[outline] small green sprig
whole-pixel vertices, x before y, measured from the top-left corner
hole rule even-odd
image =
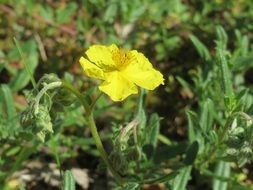
[[[235,118],[232,124],[230,129],[228,131],[228,137],[226,141],[225,142],[227,146],[226,149],[227,158],[231,159],[236,162],[237,162],[240,167],[241,167],[245,164],[252,161],[253,155],[253,150],[252,152],[253,146],[253,118],[243,112],[239,112]]]

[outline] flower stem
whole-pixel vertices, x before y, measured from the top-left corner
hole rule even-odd
[[[108,168],[114,177],[117,183],[121,185],[125,184],[123,179],[112,166],[109,160],[108,155],[105,150],[103,146],[102,142],[98,133],[96,125],[94,119],[91,107],[87,102],[80,92],[71,85],[65,82],[62,82],[62,87],[66,89],[72,93],[79,99],[83,106],[86,112],[86,115],[87,119],[91,132],[92,136],[95,141],[96,146],[100,154],[100,155]]]
[[[108,156],[104,148],[98,133],[96,125],[94,119],[92,112],[88,117],[88,121],[92,135],[95,141],[95,143],[99,152],[103,160],[113,175],[118,183],[122,185],[124,184],[124,182],[122,178],[115,170],[112,166],[108,158]]]

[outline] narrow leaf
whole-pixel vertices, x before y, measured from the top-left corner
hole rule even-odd
[[[185,153],[187,148],[187,145],[184,143],[180,143],[180,144],[168,146],[162,147],[156,150],[154,157],[154,161],[155,163],[159,163],[163,161],[166,161],[179,155],[181,155]]]
[[[195,131],[196,131],[197,119],[197,114],[194,112],[189,110],[186,112],[188,123],[188,138],[190,143],[191,143],[195,140],[197,135]]]
[[[210,60],[211,57],[208,50],[204,44],[195,36],[194,35],[190,35],[190,38],[195,47],[199,54],[201,58],[202,58],[207,61]]]
[[[126,190],[137,190],[139,186],[138,183],[135,183],[132,182],[128,183],[121,189]]]
[[[63,190],[73,190],[77,189],[75,187],[75,182],[74,178],[72,174],[68,169],[64,174]]]
[[[73,2],[69,2],[71,3],[68,3],[66,7],[62,8],[56,10],[56,22],[57,24],[61,24],[69,22],[71,18],[71,15],[75,12],[77,8],[77,4]]]
[[[212,100],[211,99],[207,99],[201,106],[200,124],[200,125],[204,132],[209,132],[211,129],[213,123],[213,119],[214,119],[212,114],[213,104]]]
[[[234,70],[232,71],[238,71],[236,72],[243,71],[244,71],[252,67],[253,67],[253,54],[249,54],[249,55],[241,57],[237,57],[235,60],[235,64],[234,64],[232,69]]]
[[[183,168],[182,168],[177,176],[174,181],[173,188],[173,190],[186,190],[186,187],[188,182],[191,178],[191,177],[190,173],[191,175],[192,166],[187,166]]]
[[[224,95],[228,97],[232,97],[233,96],[233,92],[231,78],[231,73],[229,69],[225,55],[223,50],[219,48],[217,48],[217,52],[219,61],[220,71],[221,71],[222,85],[224,93]]]
[[[179,76],[176,76],[177,81],[181,84],[181,86],[185,88],[190,91],[191,91],[192,87],[189,83]]]
[[[148,138],[148,144],[152,144],[154,148],[157,146],[157,142],[159,133],[160,125],[160,119],[157,113],[153,114],[152,114],[150,118],[149,124],[150,126],[149,130],[150,130]]]
[[[216,28],[216,32],[218,39],[218,41],[216,42],[219,48],[223,49],[225,50],[227,45],[228,37],[223,27],[221,26],[217,26]]]
[[[199,149],[199,145],[197,141],[194,141],[190,146],[187,151],[186,156],[184,162],[186,165],[192,165],[194,162],[197,156]]]
[[[230,175],[230,166],[228,162],[221,161],[216,165],[215,174],[215,175],[223,177],[229,177]],[[222,181],[221,180],[216,178],[216,179],[213,180],[213,190],[227,190],[228,184],[228,182]]]
[[[5,109],[7,114],[8,120],[9,120],[13,119],[16,115],[15,103],[14,102],[11,90],[10,90],[9,86],[8,86],[4,84],[1,85],[1,90],[3,94],[2,94],[5,105]]]
[[[138,122],[138,129],[142,129],[145,128],[147,120],[144,108],[145,92],[145,90],[143,89],[141,89],[140,92],[138,106],[138,110],[136,116],[137,114],[136,118]]]
[[[14,41],[20,55],[25,67],[26,71],[29,76],[34,88],[35,88],[36,84],[35,80],[32,73],[33,73],[33,71],[37,65],[37,63],[36,66],[32,66],[35,65],[35,63],[31,63],[30,61],[32,60],[27,60],[24,54],[18,41],[14,36]]]

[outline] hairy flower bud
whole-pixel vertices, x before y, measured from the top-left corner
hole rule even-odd
[[[116,151],[112,151],[112,152],[109,157],[110,160],[112,164],[114,169],[121,174],[124,175],[127,173],[128,165],[128,163],[125,156],[120,153],[122,152]]]
[[[49,114],[49,112],[47,108],[48,107],[42,106],[44,105],[39,105],[39,109],[38,113],[35,116],[35,123],[37,128],[44,130],[48,132],[53,132],[51,120],[51,118]]]
[[[29,127],[34,134],[35,134],[43,143],[46,135],[46,134],[51,133],[53,132],[52,123],[51,124],[51,119],[48,108],[47,107],[43,105],[39,105],[38,107],[38,111],[36,113],[32,103],[21,115],[20,122],[23,127]]]
[[[20,122],[20,123],[23,127],[27,127],[31,125],[32,125],[33,121],[33,118],[34,116],[31,111],[30,107],[29,107],[21,113]]]

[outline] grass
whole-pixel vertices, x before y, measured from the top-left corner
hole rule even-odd
[[[80,92],[89,105],[94,105],[94,116],[101,139],[115,170],[129,182],[125,184],[125,189],[151,188],[180,190],[189,189],[211,189],[215,190],[238,189],[253,189],[252,174],[252,141],[253,129],[252,118],[253,112],[252,69],[253,65],[252,30],[253,2],[245,0],[218,0],[214,1],[166,0],[153,1],[149,0],[123,1],[112,0],[48,1],[21,0],[16,2],[5,0],[0,2],[0,33],[1,39],[0,48],[0,187],[5,190],[21,188],[30,189],[83,189],[73,172],[73,168],[88,169],[88,185],[90,189],[120,189],[102,161],[91,134],[82,104],[73,96],[62,89],[55,91],[51,89],[42,94],[40,104],[46,108],[42,119],[34,125],[34,118],[25,118],[26,124],[19,121],[24,119],[24,112],[32,114],[32,101],[43,87],[43,84],[59,78],[72,85]],[[106,95],[102,95],[95,104],[91,103],[100,94],[96,87],[99,82],[84,75],[78,61],[88,47],[93,44],[102,44],[107,45],[114,43],[126,49],[135,49],[144,53],[156,68],[163,73],[166,84],[151,92],[142,91],[138,95],[134,95],[119,103],[112,102]],[[131,129],[122,139],[122,131],[135,118],[139,120],[138,128]],[[62,170],[62,175],[58,175],[55,186],[48,178],[55,172]],[[54,132],[43,130],[51,124]],[[53,78],[44,77],[46,73],[54,73]],[[26,175],[30,176],[30,182],[21,177]],[[39,165],[36,173],[34,163]],[[38,135],[45,141],[40,142]],[[43,171],[47,176],[42,176]]]

